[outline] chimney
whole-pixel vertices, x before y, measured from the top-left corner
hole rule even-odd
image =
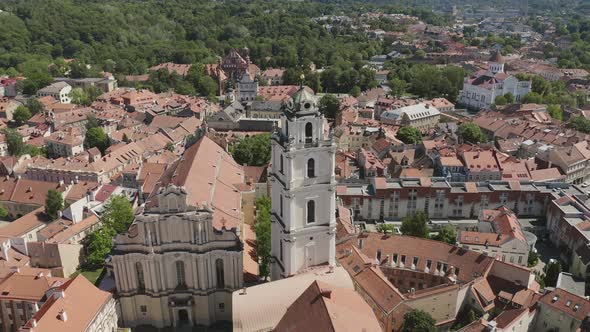
[[[2,253],[2,257],[8,262],[10,261],[10,258],[8,254],[8,250],[10,249],[10,244],[7,242],[9,241],[6,241],[2,243],[2,247],[1,249]]]
[[[327,298],[331,298],[331,296],[332,290],[330,289],[322,288],[321,290],[320,288],[320,293],[323,297]]]
[[[65,310],[61,310],[58,315],[58,319],[64,322],[68,321],[67,320],[67,312],[66,314]]]

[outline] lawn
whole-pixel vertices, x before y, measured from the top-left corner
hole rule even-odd
[[[75,275],[81,274],[88,279],[91,283],[95,284],[98,279],[103,271],[103,267],[100,267],[100,268],[93,270],[79,269],[81,270],[76,271]]]

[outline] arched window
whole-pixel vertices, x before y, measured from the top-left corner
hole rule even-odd
[[[221,259],[217,259],[215,264],[216,266],[216,272],[217,284],[217,288],[225,288],[224,275],[224,271],[223,260]]]
[[[307,122],[305,126],[305,140],[306,142],[310,142],[312,141],[313,131],[313,126],[311,122]]]
[[[175,263],[176,271],[177,285],[178,287],[182,287],[186,286],[185,277],[185,269],[184,262],[180,260]]]
[[[309,158],[307,162],[307,176],[308,178],[312,178],[315,177],[315,161],[313,158]]]
[[[307,203],[307,223],[311,223],[315,222],[315,201],[311,200],[310,199]]]
[[[145,289],[145,285],[144,274],[143,268],[141,262],[136,262],[135,266],[137,278],[138,285],[138,289],[142,290]]]

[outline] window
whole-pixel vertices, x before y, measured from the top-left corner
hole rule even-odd
[[[184,262],[182,261],[177,261],[175,264],[176,270],[177,286],[186,286],[185,279],[185,269]]]
[[[315,176],[315,161],[313,158],[309,158],[307,162],[307,177],[310,178],[314,178]]]
[[[398,254],[394,253],[393,256],[393,263],[396,264],[397,264],[398,258]]]
[[[377,261],[379,261],[380,263],[381,259],[381,250],[378,250],[376,256]]]
[[[280,207],[280,217],[283,217],[283,197],[284,196],[280,195],[280,203],[279,201]]]
[[[135,266],[137,278],[138,285],[138,289],[142,290],[145,289],[145,285],[144,274],[143,268],[141,262],[136,262]]]
[[[280,241],[280,259],[281,263],[284,259],[283,257],[284,253],[284,249],[283,245],[284,245],[282,238]]]
[[[315,201],[311,200],[310,199],[307,203],[307,223],[314,223],[315,221]]]
[[[307,122],[305,126],[305,139],[306,143],[310,143],[312,141],[313,131],[313,126],[311,122]]]
[[[145,305],[141,305],[140,307],[140,311],[144,314],[148,313],[147,312],[147,306]]]
[[[223,260],[221,259],[217,259],[216,262],[216,270],[217,284],[217,288],[225,288],[224,275],[224,271]]]
[[[284,158],[282,154],[281,153],[280,160],[280,170],[279,170],[281,174],[284,174]]]
[[[223,312],[224,312],[225,308],[225,307],[224,303],[219,303],[219,304],[218,306],[220,311]]]

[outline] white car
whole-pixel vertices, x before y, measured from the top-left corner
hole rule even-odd
[[[585,182],[580,186],[583,187],[588,187],[590,184],[590,183],[586,182]]]

